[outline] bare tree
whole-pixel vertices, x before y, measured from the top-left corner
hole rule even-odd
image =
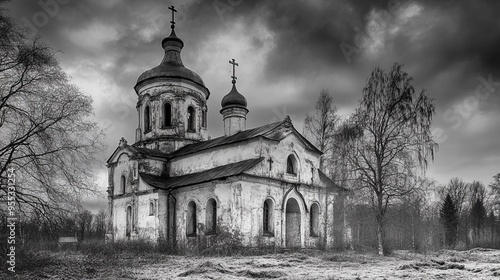
[[[72,205],[82,192],[95,190],[93,167],[99,163],[98,156],[103,149],[103,132],[93,120],[92,98],[81,93],[79,89],[69,83],[68,78],[60,67],[55,57],[56,52],[38,38],[30,39],[25,31],[14,25],[11,19],[7,18],[0,6],[0,166],[0,180],[7,180],[7,168],[14,168],[16,176],[16,201],[23,206],[20,210],[38,209],[43,215],[49,208],[56,209],[66,205]],[[1,183],[0,200],[5,200],[7,196],[6,184]]]
[[[490,185],[489,185],[492,191],[493,195],[493,206],[496,210],[500,212],[500,173],[497,174],[493,176],[494,180]]]
[[[435,187],[436,181],[423,177],[418,177],[412,182],[415,184],[414,191],[403,197],[401,199],[403,202],[404,207],[408,208],[410,215],[409,223],[408,227],[411,232],[411,242],[413,250],[420,250],[424,242],[422,239],[426,234],[423,228],[423,223],[425,211],[429,206],[427,201],[430,195],[430,193]]]
[[[88,210],[82,210],[76,214],[76,220],[80,235],[79,237],[81,242],[82,241],[84,240],[88,237],[90,237],[92,230],[92,225],[93,217],[92,213]]]
[[[357,186],[367,194],[370,198],[377,222],[377,229],[378,251],[381,255],[385,253],[384,247],[385,231],[385,216],[388,206],[392,199],[403,196],[413,191],[415,184],[410,183],[416,172],[425,170],[429,158],[433,158],[437,145],[433,140],[430,130],[432,118],[435,113],[435,107],[431,98],[427,96],[423,90],[417,94],[412,86],[412,78],[403,70],[401,65],[395,64],[389,73],[377,67],[372,73],[363,92],[363,96],[359,107],[352,117],[351,127],[345,129],[346,133],[343,137],[350,140],[346,141],[348,152],[348,158],[356,173]]]
[[[326,169],[325,167],[329,165],[333,148],[333,144],[335,131],[339,118],[336,112],[337,110],[333,103],[333,100],[327,90],[323,89],[319,96],[315,106],[315,110],[313,114],[307,114],[306,117],[304,126],[305,134],[308,138],[312,139],[312,141],[323,153],[320,159],[320,165],[319,169],[327,173],[330,168]]]
[[[104,209],[100,209],[98,213],[94,215],[93,223],[93,227],[94,237],[96,237],[100,239],[104,239],[105,234],[106,230],[106,213]]]

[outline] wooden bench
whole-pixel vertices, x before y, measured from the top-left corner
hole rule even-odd
[[[74,237],[59,237],[58,243],[59,247],[59,249],[64,249],[69,248],[77,250],[76,249],[78,244],[78,240],[76,236]]]

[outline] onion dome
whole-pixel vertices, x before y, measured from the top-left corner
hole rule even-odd
[[[223,98],[221,102],[222,110],[226,108],[233,107],[237,107],[246,109],[247,105],[247,102],[245,97],[238,92],[235,85],[236,83],[237,78],[235,74],[235,66],[240,66],[235,61],[235,59],[233,59],[228,62],[233,65],[233,75],[231,76],[232,80],[232,88],[230,92],[225,96]]]
[[[236,88],[235,84],[236,80],[233,80],[233,85],[231,90],[228,94],[224,96],[221,102],[222,109],[229,107],[239,107],[246,108],[247,106],[247,101],[245,97],[241,94],[240,94]]]
[[[135,88],[137,88],[141,84],[160,78],[175,78],[190,81],[204,89],[206,92],[206,97],[208,100],[210,93],[200,76],[193,71],[185,67],[182,62],[180,53],[184,45],[183,41],[177,37],[173,27],[171,33],[171,34],[162,40],[162,46],[165,52],[163,59],[159,65],[141,74],[138,79]]]

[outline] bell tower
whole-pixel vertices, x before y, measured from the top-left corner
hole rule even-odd
[[[208,136],[207,129],[207,102],[210,92],[199,75],[184,66],[181,57],[181,51],[185,43],[175,34],[175,8],[172,6],[168,8],[172,11],[171,30],[170,35],[162,40],[162,47],[164,51],[164,57],[158,66],[146,71],[140,75],[134,88],[138,96],[137,108],[138,118],[138,127],[136,131],[136,141],[135,146],[157,149],[169,153],[188,144],[206,140]]]

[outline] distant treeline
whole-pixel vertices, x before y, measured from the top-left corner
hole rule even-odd
[[[500,248],[500,218],[494,214],[494,208],[487,190],[481,183],[475,182],[468,184],[457,178],[453,178],[447,186],[437,186],[438,198],[431,201],[428,197],[412,195],[389,206],[386,215],[386,229],[385,244],[388,250],[395,250],[406,249],[420,251],[431,251],[444,248],[464,250],[477,247]],[[377,223],[373,210],[369,204],[361,204],[351,201],[351,206],[346,207],[346,218],[347,226],[346,237],[347,245],[354,249],[360,250],[377,248]]]
[[[27,214],[25,213],[17,217],[16,226],[16,246],[22,246],[32,249],[56,249],[59,237],[76,236],[80,242],[85,240],[96,239],[104,241],[106,229],[106,214],[104,210],[100,210],[96,215],[87,210],[82,210],[77,212],[71,213],[67,212],[63,214],[61,212],[53,213],[55,215],[47,215],[37,211]],[[7,220],[5,216],[5,212],[0,212],[0,225],[3,229],[7,227]],[[1,242],[2,246],[7,245],[6,242]],[[3,241],[7,239],[2,237]]]

